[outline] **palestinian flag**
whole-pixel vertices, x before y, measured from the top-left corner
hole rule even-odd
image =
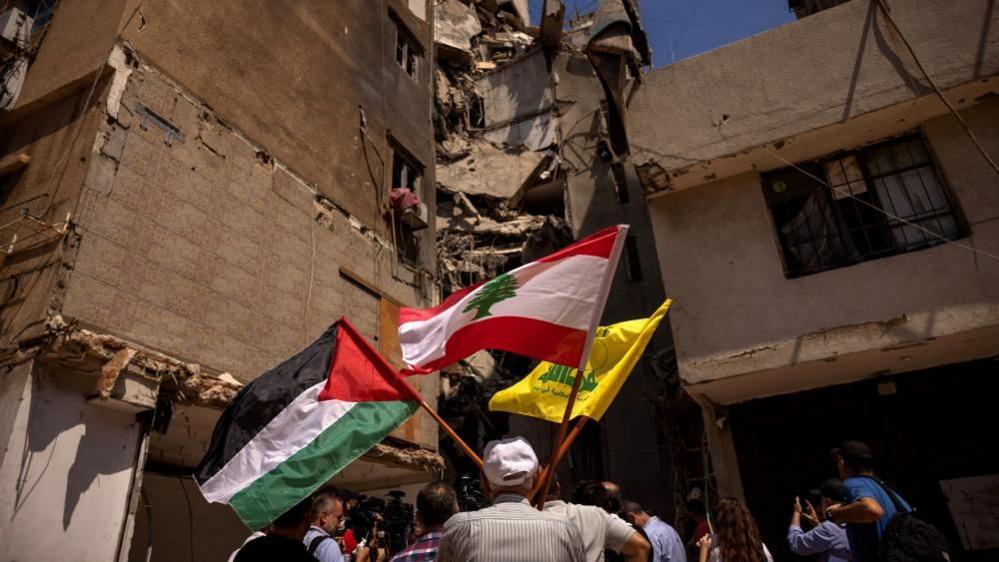
[[[225,410],[216,425],[209,448],[194,476],[207,501],[229,504],[250,529],[260,529],[310,494],[380,441],[412,415],[418,406],[418,395],[346,320],[342,318],[309,347],[244,387]]]
[[[622,225],[605,229],[541,259],[521,266],[482,284],[464,289],[450,296],[436,307],[428,309],[401,308],[399,315],[399,336],[404,359],[415,373],[425,373],[442,368],[483,349],[502,350],[561,365],[580,367],[588,353],[604,307],[628,228]]]

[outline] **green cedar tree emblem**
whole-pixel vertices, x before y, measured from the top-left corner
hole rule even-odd
[[[486,283],[463,311],[468,312],[474,309],[476,310],[476,314],[473,320],[491,316],[490,308],[494,305],[502,301],[516,296],[516,290],[518,287],[517,279],[509,274],[501,274],[501,275]]]

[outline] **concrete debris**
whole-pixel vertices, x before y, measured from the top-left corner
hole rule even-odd
[[[546,158],[539,152],[504,150],[487,143],[480,142],[470,146],[468,156],[456,161],[438,165],[436,172],[438,181],[446,191],[459,191],[468,195],[483,195],[500,199],[509,199],[515,196],[523,187],[524,182],[536,174],[538,167]]]
[[[429,472],[438,473],[444,469],[445,463],[443,457],[434,451],[422,447],[414,446],[410,443],[389,437],[369,450],[364,456],[365,459],[406,468],[420,469]]]
[[[434,40],[438,48],[437,53],[438,58],[457,65],[466,65],[471,62],[473,56],[472,47],[472,39],[482,32],[482,28],[474,8],[463,3],[458,0],[448,0],[435,6],[435,33]]]
[[[36,359],[43,362],[57,364],[82,375],[96,377],[96,394],[106,400],[124,373],[157,383],[161,397],[176,403],[220,409],[225,407],[243,385],[202,373],[199,365],[178,360],[154,351],[139,348],[117,337],[98,333],[65,322],[58,314],[46,324],[46,330],[41,336],[21,343],[17,348],[7,350],[0,359],[0,366],[9,366]]]
[[[546,49],[551,50],[557,48],[562,38],[562,28],[564,19],[565,5],[561,0],[544,0],[540,30],[540,38],[542,43]]]
[[[544,0],[541,28],[527,28],[515,20],[526,1],[447,0],[435,22],[440,44],[463,51],[460,58],[439,47],[435,76],[435,139],[437,143],[437,270],[444,297],[461,288],[481,282],[560,249],[572,242],[566,203],[567,178],[585,175],[585,166],[610,165],[627,156],[629,150],[624,123],[625,89],[640,73],[639,65],[648,63],[647,43],[641,30],[635,0],[602,0],[598,11],[563,28],[564,4],[561,0]],[[447,370],[439,411],[473,447],[478,441],[505,434],[506,419],[487,411],[488,397],[528,371],[531,365],[512,354],[480,353]],[[598,96],[601,89],[606,103],[593,102],[596,108],[566,132],[561,129],[580,100],[580,90]],[[560,68],[568,68],[564,83],[593,82],[584,90],[567,88],[556,97]],[[458,466],[467,461],[444,439],[440,448]],[[584,146],[593,153],[584,158],[572,152]],[[478,19],[478,28],[466,19],[473,9]]]
[[[591,18],[585,50],[601,84],[607,101],[606,119],[609,139],[615,155],[621,158],[626,157],[630,151],[625,123],[626,115],[625,87],[632,76],[641,77],[640,65],[649,63],[651,55],[634,0],[603,0]]]
[[[101,373],[96,386],[97,393],[101,399],[107,400],[110,397],[120,375],[136,354],[137,350],[130,348],[124,348],[117,351],[105,365],[101,368]]]
[[[476,81],[477,90],[481,95],[484,108],[484,126],[491,127],[511,122],[517,119],[537,115],[551,108],[554,103],[554,95],[544,53],[540,50],[532,50],[530,54],[513,61],[494,72],[479,77]]]
[[[435,74],[435,134],[437,142],[437,220],[439,269],[446,293],[498,274],[524,263],[526,255],[536,255],[536,245],[554,249],[570,242],[558,166],[558,123],[552,77],[545,51],[534,37],[539,30],[526,27],[527,3],[523,0],[451,0],[444,2],[435,19],[438,41],[449,46],[439,50]],[[445,49],[464,48],[467,37],[470,59],[458,59]],[[556,195],[538,199],[534,191],[544,185]],[[467,19],[473,13],[477,19],[477,26]]]
[[[32,360],[59,365],[82,376],[97,376],[97,394],[101,401],[113,397],[112,392],[118,382],[126,376],[140,379],[155,391],[149,407],[154,403],[157,389],[159,398],[175,405],[186,405],[221,410],[228,405],[244,385],[227,372],[214,376],[203,373],[200,365],[182,361],[151,350],[141,349],[117,337],[98,333],[67,323],[57,314],[48,321],[45,335],[23,343],[16,349],[9,349],[0,359],[0,367],[6,367]],[[386,464],[438,473],[444,468],[444,459],[437,452],[400,440],[389,437],[364,454],[363,459]]]
[[[532,151],[540,151],[551,147],[558,142],[558,136],[559,119],[552,114],[547,112],[540,115],[482,132],[482,138],[494,144],[514,146],[521,146]]]

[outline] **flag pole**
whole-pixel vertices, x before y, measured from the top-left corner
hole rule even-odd
[[[553,449],[546,472],[542,477],[540,497],[538,505],[539,509],[542,509],[551,485],[552,476],[557,468],[557,463],[560,459],[559,451],[563,448],[566,433],[573,409],[584,374],[584,370],[578,370],[569,396],[557,437],[553,444]],[[581,426],[582,420],[577,425]]]
[[[530,495],[532,500],[536,498],[544,480],[548,478],[551,467],[556,466],[568,451],[571,445],[579,435],[583,427],[591,418],[587,416],[580,416],[580,418],[573,427],[563,443],[559,447],[552,459],[553,462],[542,472],[538,482]],[[546,497],[542,497],[539,501],[542,506]]]
[[[548,471],[543,477],[539,507],[542,508],[551,484],[551,476],[556,468],[554,461],[568,430],[568,426],[581,384],[584,377],[592,346],[593,338],[609,294],[613,279],[629,227],[625,225],[618,225],[618,233],[610,257],[613,267],[609,268],[603,279],[600,297],[602,301],[599,313],[595,313],[590,326],[584,351],[581,355],[581,359],[566,406],[548,466]]]
[[[423,398],[418,391],[409,384],[405,377],[399,376],[400,381],[411,393],[413,397],[419,404],[459,446],[465,454],[475,462],[481,471],[484,465],[482,460],[475,452],[455,431]]]

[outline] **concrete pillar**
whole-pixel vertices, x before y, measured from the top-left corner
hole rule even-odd
[[[745,501],[744,493],[739,470],[738,461],[727,410],[724,406],[713,403],[704,395],[690,394],[701,407],[705,430],[707,434],[709,451],[717,488],[717,497],[735,497]],[[712,502],[718,498],[709,498]]]

